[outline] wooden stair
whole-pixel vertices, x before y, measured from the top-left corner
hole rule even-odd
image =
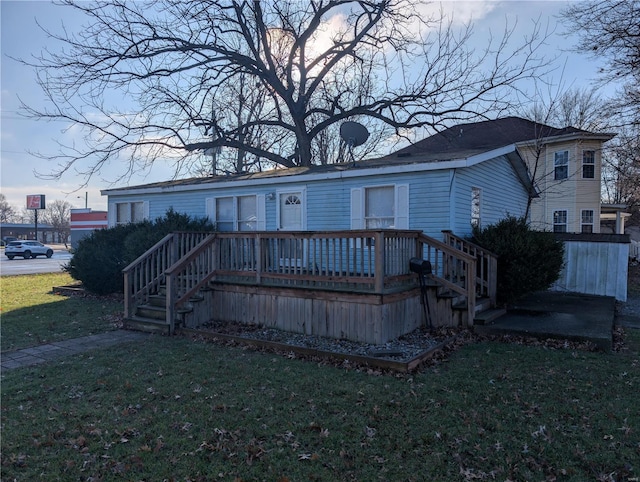
[[[166,290],[164,286],[161,286],[158,293],[150,296],[147,304],[136,306],[136,311],[134,315],[123,320],[123,327],[127,329],[146,332],[166,335],[170,334],[170,326],[166,319]],[[193,312],[193,304],[203,300],[204,296],[198,295],[190,298],[188,303],[183,307],[177,310],[174,326],[177,327],[185,325],[185,318],[189,313]]]
[[[452,326],[464,326],[463,322],[466,318],[466,313],[467,307],[465,299],[461,296],[444,288],[441,284],[432,279],[427,281],[426,286],[431,289],[435,289],[436,299],[443,303],[447,308],[453,312],[453,317]],[[506,309],[491,307],[491,301],[487,298],[476,298],[475,314],[472,321],[468,326],[489,324],[496,319],[506,314]]]

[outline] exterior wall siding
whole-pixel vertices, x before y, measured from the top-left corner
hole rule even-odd
[[[429,235],[440,239],[442,230],[449,229],[461,235],[470,234],[470,191],[472,186],[483,188],[483,222],[495,222],[503,217],[506,213],[519,214],[526,203],[526,193],[507,159],[502,157],[455,171],[444,169],[428,171],[387,173],[355,177],[296,181],[295,177],[283,178],[284,182],[275,177],[273,183],[256,186],[234,186],[233,182],[208,185],[196,190],[157,193],[120,195],[113,193],[109,195],[109,211],[113,210],[115,203],[143,201],[148,202],[149,219],[163,217],[169,208],[197,217],[207,216],[206,199],[215,197],[253,195],[265,195],[265,209],[266,229],[272,231],[278,229],[277,210],[278,196],[270,196],[280,191],[304,190],[306,197],[305,214],[307,231],[351,229],[351,189],[375,186],[408,186],[408,197],[409,211],[408,228],[422,231]]]
[[[553,231],[553,215],[555,210],[566,210],[568,215],[567,226],[567,232],[581,233],[581,209],[592,209],[594,213],[594,233],[599,233],[600,223],[601,156],[602,142],[590,140],[586,141],[575,140],[548,144],[541,149],[537,167],[535,149],[526,147],[520,149],[531,173],[536,169],[536,184],[541,194],[540,198],[533,200],[531,208],[531,222],[535,228],[549,231]],[[555,152],[568,150],[568,178],[564,180],[554,180]],[[584,150],[595,150],[594,179],[582,179],[582,155]]]
[[[456,172],[455,226],[451,229],[459,236],[471,235],[471,192],[473,187],[481,189],[480,223],[482,227],[494,224],[509,215],[519,217],[525,214],[528,197],[509,162],[506,158],[497,158]]]

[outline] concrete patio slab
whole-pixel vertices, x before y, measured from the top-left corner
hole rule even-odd
[[[525,297],[510,307],[505,315],[484,326],[475,327],[479,333],[492,334],[514,334],[530,336],[541,338],[558,338],[576,341],[590,341],[604,351],[611,351],[613,342],[613,328],[615,316],[615,299],[611,297],[559,292],[537,292]]]

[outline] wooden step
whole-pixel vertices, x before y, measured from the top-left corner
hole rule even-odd
[[[163,306],[156,306],[149,304],[145,305],[141,305],[136,308],[136,316],[143,318],[153,319],[158,320],[166,320],[166,308]],[[193,308],[190,306],[186,306],[176,310],[176,321],[182,321],[183,315],[192,312]]]
[[[138,331],[168,335],[170,331],[169,325],[164,321],[136,316],[123,319],[123,328]]]
[[[150,295],[148,299],[148,305],[165,308],[166,306],[166,295],[160,294],[156,294],[154,295]],[[204,296],[197,294],[191,297],[190,297],[188,302],[185,306],[186,309],[191,309],[190,303],[198,302],[204,300]]]
[[[163,306],[157,306],[150,304],[141,305],[136,308],[136,316],[143,318],[159,320],[166,320],[166,308]]]
[[[148,304],[152,306],[161,307],[163,308],[166,307],[166,296],[159,294],[155,294],[157,295],[150,295],[148,299]]]
[[[474,318],[474,325],[486,325],[490,323],[500,317],[506,314],[506,309],[500,308],[495,308],[493,309],[488,309],[476,314]]]

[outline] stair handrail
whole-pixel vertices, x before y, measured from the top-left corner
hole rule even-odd
[[[173,241],[176,233],[169,233],[142,254],[122,270],[124,278],[124,314],[127,319],[133,316],[137,305],[144,303],[153,289],[160,285],[164,278],[164,266],[155,273],[151,273],[145,270],[144,272],[138,273],[138,271],[149,259],[154,257]]]
[[[470,241],[453,234],[451,230],[442,230],[444,242],[451,246],[475,257],[477,261],[476,282],[476,289],[478,296],[489,298],[491,307],[497,306],[497,265],[498,255]]]
[[[177,310],[192,296],[215,276],[218,267],[215,244],[219,238],[212,232],[185,255],[165,270],[166,290],[166,321],[169,327],[169,334],[173,335],[175,331],[175,322]]]
[[[476,302],[475,278],[476,266],[476,257],[464,252],[421,232],[417,238],[417,256],[430,261],[433,269],[432,278],[446,288],[465,297],[467,317],[467,324],[471,325],[475,316]]]
[[[189,251],[199,240],[209,234],[205,232],[175,232],[168,234],[155,244],[122,270],[124,278],[124,305],[125,317],[129,318],[133,316],[137,306],[148,302],[150,295],[154,294],[165,280],[165,270],[177,261],[183,256],[185,251]]]

